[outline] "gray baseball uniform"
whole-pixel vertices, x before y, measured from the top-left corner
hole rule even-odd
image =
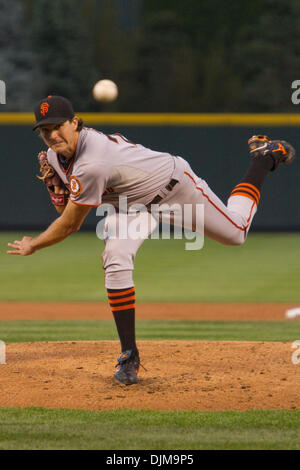
[[[138,203],[146,205],[153,203],[179,205],[184,210],[185,205],[203,204],[204,208],[204,231],[206,235],[224,244],[233,245],[242,244],[245,240],[258,204],[260,194],[256,187],[249,185],[249,193],[239,193],[238,185],[225,206],[202,179],[198,177],[184,159],[165,153],[157,152],[131,142],[119,134],[108,135],[89,128],[83,128],[79,135],[75,156],[70,160],[67,168],[63,167],[56,153],[49,148],[47,154],[48,160],[70,190],[72,201],[76,204],[96,207],[107,202],[118,208],[119,196],[127,196],[128,206]],[[102,258],[105,271],[105,284],[107,288],[122,289],[133,285],[132,275],[134,258],[139,247],[149,235],[156,225],[151,214],[145,212],[143,216],[147,229],[143,236],[138,239],[133,239],[128,232],[126,239],[111,237],[108,229],[105,241],[105,248]],[[113,224],[118,226],[124,218],[130,220],[137,216],[118,212],[107,217],[106,225]],[[191,227],[196,228],[196,222],[193,218]]]
[[[129,142],[122,136],[117,134],[107,135],[93,129],[83,128],[79,135],[75,156],[72,160],[67,171],[59,164],[56,153],[49,149],[47,154],[48,160],[66,184],[70,184],[71,199],[74,203],[92,206],[98,206],[103,202],[118,205],[119,195],[126,195],[129,203],[149,203],[163,186],[167,184],[175,167],[175,158],[169,154],[152,151],[142,146]]]

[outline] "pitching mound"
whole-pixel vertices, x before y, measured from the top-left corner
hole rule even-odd
[[[122,408],[165,410],[243,410],[259,408],[264,409],[300,409],[300,397],[298,388],[300,368],[291,362],[292,351],[291,343],[180,341],[138,341],[142,363],[147,370],[140,368],[140,384],[129,386],[120,386],[113,382],[114,367],[119,352],[119,342],[101,341],[98,342],[58,342],[11,344],[7,345],[7,364],[0,365],[0,406],[19,407],[42,406],[40,407],[99,410]]]

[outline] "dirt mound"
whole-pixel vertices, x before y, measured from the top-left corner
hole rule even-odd
[[[294,365],[291,360],[293,350],[290,343],[269,342],[185,341],[138,341],[142,363],[147,370],[140,369],[140,384],[129,386],[121,386],[114,383],[113,378],[115,361],[120,352],[118,341],[76,342],[20,343],[7,345],[6,364],[0,364],[0,406],[21,407],[37,406],[53,408],[100,410],[124,408],[163,410],[212,410],[283,409],[300,409],[300,397],[298,388],[295,384],[299,383],[300,365]]]

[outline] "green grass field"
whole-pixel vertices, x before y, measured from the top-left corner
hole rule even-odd
[[[95,412],[80,410],[50,410],[39,408],[18,409],[6,408],[0,410],[0,449],[78,449],[111,450],[130,449],[141,450],[145,449],[194,450],[214,449],[218,450],[237,449],[299,449],[300,433],[300,410],[280,411],[258,410],[243,412],[190,412],[186,411],[168,412],[161,412],[146,410],[118,410]]]
[[[267,410],[212,412],[156,412],[148,410],[119,410],[95,412],[72,410],[50,410],[38,408],[22,409],[0,408],[0,449],[177,449],[300,449],[300,410]],[[300,234],[250,234],[246,244],[240,247],[226,247],[206,239],[202,251],[184,251],[184,240],[149,240],[141,247],[136,260],[135,281],[138,301],[207,302],[296,302],[300,302]],[[84,233],[74,235],[62,243],[25,258],[5,255],[7,242],[20,238],[23,234],[0,233],[0,301],[106,301],[106,292],[103,281],[104,277],[100,258],[104,245],[94,234]],[[300,339],[300,321],[264,322],[179,321],[137,320],[137,339],[283,341]],[[117,336],[113,321],[0,321],[0,339],[6,342],[81,340],[116,340]]]
[[[142,340],[179,340],[234,341],[277,341],[288,342],[300,337],[300,321],[288,321],[268,322],[252,321],[248,322],[198,321],[136,320],[137,339]],[[117,340],[118,338],[113,319],[109,320],[36,320],[0,321],[0,338],[7,343],[43,341],[82,341]]]
[[[207,302],[296,302],[300,301],[299,281],[300,277],[300,234],[250,234],[246,243],[239,247],[224,246],[206,238],[203,250],[185,251],[185,240],[147,240],[140,249],[136,258],[134,277],[138,301]],[[0,233],[0,300],[45,301],[106,301],[107,297],[104,285],[104,272],[102,268],[101,255],[103,248],[103,242],[97,239],[95,234],[89,233],[75,234],[59,244],[40,251],[29,257],[6,256],[7,242],[21,238],[21,233]]]

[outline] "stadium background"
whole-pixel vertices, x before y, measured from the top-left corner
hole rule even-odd
[[[107,303],[99,254],[104,245],[95,237],[95,225],[98,221],[93,210],[81,231],[62,243],[27,258],[6,256],[7,242],[45,228],[57,216],[42,185],[35,176],[38,171],[35,155],[43,148],[42,142],[32,131],[32,105],[44,95],[60,94],[68,97],[86,124],[109,133],[118,131],[140,144],[185,157],[198,175],[205,179],[224,202],[245,171],[249,161],[247,141],[252,134],[261,133],[289,140],[299,152],[299,107],[291,101],[293,81],[299,79],[300,4],[293,0],[201,1],[143,0],[0,0],[0,79],[6,83],[6,104],[0,104],[1,178],[0,247],[0,339],[7,344],[7,364],[0,364],[0,449],[299,449],[300,407],[298,390],[299,368],[291,361],[292,343],[300,337],[299,319],[287,320],[284,313],[288,307],[299,306],[300,257],[299,248],[299,192],[300,160],[269,175],[263,187],[261,203],[245,246],[228,248],[208,240],[200,253],[184,251],[183,240],[148,240],[137,255],[135,274],[137,290],[137,336],[148,371],[142,371],[139,387],[120,389],[111,384],[118,347],[117,334]],[[90,94],[95,81],[108,77],[119,85],[119,98],[112,103],[100,104]]]
[[[0,79],[6,83],[6,105],[0,105],[0,135],[6,175],[0,189],[2,195],[10,194],[10,207],[4,204],[0,217],[1,229],[25,228],[30,229],[45,227],[54,214],[45,194],[41,194],[37,179],[32,176],[36,171],[35,153],[42,148],[42,142],[31,133],[33,104],[47,94],[60,94],[69,98],[78,114],[97,113],[85,120],[87,124],[105,132],[120,132],[145,146],[183,156],[190,162],[194,170],[211,185],[213,189],[225,202],[233,185],[237,183],[248,165],[247,139],[257,132],[288,139],[297,149],[299,140],[299,105],[292,103],[292,83],[299,78],[299,36],[300,6],[293,0],[256,0],[244,2],[233,0],[229,7],[223,0],[178,2],[167,0],[162,3],[157,0],[52,0],[50,9],[48,0],[0,0]],[[298,182],[300,174],[300,164],[297,160],[292,168],[270,176],[264,187],[262,203],[253,225],[254,230],[299,230]],[[94,83],[103,78],[111,78],[119,87],[119,98],[111,103],[99,103],[94,100],[91,92]],[[92,230],[97,219],[91,214],[83,227]],[[135,113],[151,113],[143,121]],[[163,119],[157,119],[152,113],[163,113]],[[181,114],[190,114],[188,119]]]
[[[120,132],[131,140],[153,149],[178,155],[188,160],[196,174],[206,180],[213,190],[225,203],[234,185],[238,183],[248,167],[249,161],[247,141],[250,136],[258,132],[262,132],[275,138],[282,137],[293,144],[297,150],[300,140],[299,128],[295,126],[275,126],[262,124],[237,126],[233,125],[209,126],[205,121],[211,120],[211,116],[202,115],[203,125],[182,125],[184,117],[172,115],[178,121],[176,125],[148,124],[138,125],[139,115],[135,117],[136,125],[117,124],[127,118],[117,115],[112,116],[117,123],[108,126],[105,121],[105,117],[101,116],[101,126],[87,115],[82,115],[86,118],[87,126],[94,127],[106,133]],[[49,200],[47,193],[41,190],[40,181],[34,176],[39,172],[36,156],[39,151],[45,148],[40,138],[33,133],[30,126],[5,124],[5,112],[0,118],[0,138],[3,145],[2,157],[5,162],[5,175],[0,190],[3,198],[9,194],[9,205],[3,205],[0,215],[0,229],[21,230],[39,230],[48,226],[50,221],[57,215]],[[264,185],[259,209],[253,223],[253,230],[282,231],[294,231],[300,229],[299,185],[300,175],[300,161],[296,160],[291,168],[285,167],[280,171],[270,175]],[[91,212],[81,229],[94,231],[98,220],[96,209]],[[288,122],[292,116],[278,117],[283,123]],[[143,117],[155,122],[155,118],[151,114]],[[255,116],[248,115],[246,118],[255,122]],[[190,120],[197,120],[197,116],[189,115]],[[168,115],[165,119],[170,121],[172,116]],[[226,122],[226,115],[221,119]],[[269,118],[265,117],[267,123]]]

